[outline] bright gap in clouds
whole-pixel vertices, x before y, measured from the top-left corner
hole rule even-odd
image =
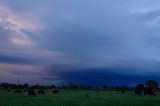
[[[33,19],[31,20],[26,13],[26,16],[22,15],[19,14],[14,11],[12,11],[8,8],[4,6],[1,6],[0,11],[1,12],[0,15],[0,22],[1,28],[0,26],[1,32],[1,33],[4,32],[2,36],[3,36],[9,40],[8,42],[9,42],[16,45],[25,46],[33,46],[34,43],[31,41],[30,37],[31,36],[26,33],[27,32],[35,32],[41,30],[40,26],[42,26],[40,22],[38,23],[36,23],[37,19],[34,23]]]

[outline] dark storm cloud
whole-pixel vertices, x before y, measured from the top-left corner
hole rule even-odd
[[[54,81],[56,80],[61,81],[61,84],[66,84],[71,82],[79,84],[93,85],[97,85],[109,84],[114,85],[112,84],[119,85],[132,85],[139,83],[143,83],[147,80],[152,79],[159,81],[159,75],[160,65],[159,67],[160,62],[159,61],[151,60],[134,60],[134,62],[126,61],[124,62],[123,60],[123,64],[114,66],[115,67],[108,67],[90,68],[84,68],[80,66],[74,67],[70,65],[54,65],[47,68],[45,69],[48,69],[44,72],[48,73],[49,77],[43,77],[42,79],[48,80],[50,81]],[[126,65],[127,63],[127,67]]]
[[[143,83],[147,80],[149,79],[153,79],[159,81],[159,76],[157,75],[151,75],[153,74],[147,75],[131,75],[120,73],[121,71],[130,71],[133,69],[123,69],[117,68],[119,69],[113,68],[99,68],[95,69],[91,69],[75,70],[71,70],[66,72],[66,71],[63,72],[56,75],[61,77],[54,78],[50,77],[51,78],[45,78],[43,79],[52,81],[57,80],[61,80],[62,84],[67,83],[73,82],[74,83],[80,84],[93,85],[97,86],[106,84],[113,85],[113,84],[118,85],[126,85],[139,83]],[[119,72],[119,73],[115,73],[115,72]],[[55,76],[55,73],[54,74]]]
[[[1,54],[0,55],[0,63],[4,63],[13,64],[33,64],[38,63],[39,60],[38,59],[28,58],[17,56],[12,56]]]

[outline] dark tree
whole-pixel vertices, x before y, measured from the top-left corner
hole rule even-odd
[[[51,85],[51,88],[54,89],[57,87],[55,85]]]
[[[23,85],[23,89],[28,89],[29,87],[29,83],[28,85],[27,83]]]
[[[18,84],[18,89],[23,89],[23,85],[22,84]]]
[[[136,86],[136,90],[137,89],[141,91],[145,90],[144,89],[144,84],[139,84]]]
[[[1,87],[3,87],[3,89],[8,89],[10,87],[8,83],[1,83]]]
[[[19,87],[15,84],[12,84],[11,87],[11,89],[17,89]]]
[[[154,89],[157,89],[159,85],[158,82],[157,82],[154,80],[149,80],[145,82],[146,87]]]
[[[87,86],[87,89],[91,90],[92,88],[92,86]]]
[[[67,89],[67,86],[66,85],[62,85],[62,89]]]
[[[78,85],[74,84],[71,86],[71,89],[78,89],[79,88]]]
[[[115,87],[116,91],[120,91],[121,89],[121,87],[117,86]],[[114,89],[113,87],[112,89]]]
[[[134,92],[134,94],[137,95],[141,95],[141,93],[144,89],[144,84],[139,84],[135,87]]]
[[[79,86],[77,84],[70,82],[72,83],[69,83],[67,87],[70,89],[79,89]]]
[[[121,90],[129,90],[129,87],[127,86],[123,86],[122,85]]]
[[[37,85],[35,85],[31,86],[31,89],[39,89],[40,87],[38,83]]]
[[[80,87],[79,88],[84,90],[88,88],[84,85],[80,85]]]
[[[101,87],[104,89],[108,89],[108,86],[104,85]]]

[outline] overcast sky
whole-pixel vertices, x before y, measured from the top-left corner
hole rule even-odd
[[[125,84],[141,82],[147,79],[155,79],[159,81],[160,73],[160,0],[0,0],[0,82],[9,82],[16,83],[19,78],[22,83],[43,84],[62,84],[72,82],[83,84],[83,83],[92,84]]]

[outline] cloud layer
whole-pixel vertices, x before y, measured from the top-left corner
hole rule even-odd
[[[96,0],[88,1],[83,0],[79,1],[69,0],[67,1],[63,0],[59,1],[51,0],[46,1],[40,0],[13,0],[7,0],[1,1],[2,5],[0,9],[0,65],[5,64],[5,67],[12,67],[9,65],[15,65],[16,72],[14,73],[9,69],[3,67],[1,73],[7,72],[11,74],[1,79],[0,80],[6,81],[9,76],[8,82],[16,77],[21,79],[25,74],[26,80],[32,78],[36,79],[34,83],[49,82],[59,83],[74,80],[80,82],[82,81],[84,72],[88,79],[92,80],[94,76],[96,80],[100,80],[95,73],[103,73],[98,75],[100,76],[104,74],[103,80],[108,80],[107,76],[112,74],[113,83],[119,83],[117,77],[119,74],[119,79],[125,75],[127,80],[129,76],[133,76],[132,83],[137,82],[133,77],[140,76],[145,79],[150,78],[145,76],[153,76],[160,72],[159,70],[160,56],[159,42],[160,38],[159,34],[160,34],[159,28],[160,22],[160,10],[159,6],[160,2],[157,0],[140,0],[122,0],[118,1],[114,0],[104,0],[100,1]],[[35,70],[39,70],[37,76],[33,70],[32,72],[32,67],[36,67]],[[77,79],[68,79],[69,76],[71,78],[77,74]],[[28,65],[23,69],[18,67],[24,66]],[[43,73],[47,73],[44,77]],[[138,81],[142,81],[140,77]]]

